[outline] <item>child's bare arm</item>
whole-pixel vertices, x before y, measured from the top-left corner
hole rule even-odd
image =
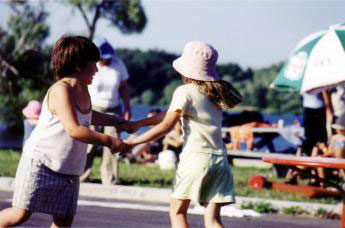
[[[85,143],[94,144],[99,144],[104,145],[114,150],[118,147],[120,148],[122,143],[119,139],[103,134],[93,131],[79,124],[76,115],[73,101],[72,100],[72,95],[66,85],[58,84],[52,88],[50,92],[49,97],[50,98],[48,102],[50,110],[58,116],[64,128],[68,135],[77,140],[79,140]],[[50,99],[53,97],[55,99]]]
[[[123,122],[118,125],[118,128],[121,130],[127,131],[129,133],[133,133],[137,131],[140,128],[144,126],[155,125],[161,122],[165,116],[166,114],[165,112],[161,112],[151,117],[136,121],[133,121]]]
[[[141,124],[148,125],[152,125],[156,123],[160,123],[159,124],[143,134],[129,141],[128,142],[129,145],[133,146],[142,143],[146,142],[159,138],[164,135],[166,134],[173,129],[176,123],[180,117],[180,114],[177,112],[166,112],[168,113],[161,114],[142,120]]]
[[[136,121],[134,122],[137,124],[141,126],[142,128],[142,126],[146,126],[155,125],[161,122],[162,122],[165,117],[167,113],[165,112],[161,112],[151,117]]]
[[[115,115],[112,115],[98,112],[94,110],[92,110],[92,118],[91,123],[92,125],[103,126],[116,126],[123,123],[127,123],[128,121]]]

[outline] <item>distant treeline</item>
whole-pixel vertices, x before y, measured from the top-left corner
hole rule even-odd
[[[168,106],[175,88],[181,85],[180,75],[172,68],[172,63],[178,56],[163,51],[153,50],[145,51],[125,49],[118,49],[117,54],[126,64],[130,75],[129,82],[131,101],[134,104],[142,104]],[[254,70],[248,69],[243,69],[237,64],[230,63],[228,64],[218,64],[217,69],[223,80],[229,81],[240,91],[244,98],[243,102],[234,110],[238,111],[249,110],[254,110],[267,113],[286,114],[301,114],[301,99],[299,93],[289,92],[281,92],[268,88],[275,77],[281,65],[272,65],[271,67]],[[50,84],[53,84],[53,73],[49,61],[49,54],[50,48],[48,48],[44,54],[40,55],[36,53],[30,54],[21,60],[17,66],[19,69],[23,69],[23,74],[16,77],[18,96],[13,97],[8,93],[2,93],[0,99],[0,109],[5,109],[1,116],[3,123],[10,125],[17,124],[22,117],[21,110],[28,101],[32,99],[42,100],[44,95]],[[0,88],[2,83],[9,83],[0,79]],[[41,64],[35,64],[37,60]],[[1,104],[7,104],[5,107]]]
[[[119,49],[116,54],[125,61],[130,75],[129,83],[132,102],[135,103],[155,105],[168,105],[175,88],[181,84],[180,78],[177,72],[172,67],[172,62],[179,56],[162,51],[152,50],[146,51],[123,49]],[[218,64],[217,69],[223,80],[230,82],[240,91],[244,98],[244,101],[235,110],[256,110],[261,112],[281,114],[300,114],[302,109],[301,98],[297,92],[282,92],[269,88],[270,84],[276,76],[281,66],[281,64],[271,66],[271,67],[254,70],[250,69],[242,69],[238,64],[231,63],[227,64]]]

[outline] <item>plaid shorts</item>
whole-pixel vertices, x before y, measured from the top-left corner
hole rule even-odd
[[[59,217],[64,218],[68,216],[74,216],[76,213],[79,190],[79,176],[56,173],[48,168],[40,161],[22,155],[20,162],[18,166],[15,181],[15,189],[13,197],[12,206],[18,208],[25,209],[31,212],[37,212],[50,214]]]

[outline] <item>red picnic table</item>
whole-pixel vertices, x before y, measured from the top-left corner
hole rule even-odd
[[[309,176],[325,183],[329,186],[336,188],[341,194],[343,199],[343,205],[341,223],[341,228],[345,228],[345,192],[342,186],[326,180],[315,175],[311,174],[297,167],[301,166],[313,168],[328,168],[341,169],[345,169],[345,159],[332,158],[312,157],[302,157],[282,155],[271,155],[269,156],[262,156],[262,160],[269,163],[283,165],[288,166],[293,169],[302,174]]]

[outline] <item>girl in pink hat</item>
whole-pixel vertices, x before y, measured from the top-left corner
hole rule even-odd
[[[220,80],[216,70],[217,52],[211,45],[198,41],[193,41],[186,44],[181,57],[173,62],[174,69],[181,74],[183,85],[178,87],[174,93],[168,112],[132,123],[140,126],[158,124],[148,131],[127,143],[132,146],[159,138],[166,134],[174,127],[179,119],[182,123],[184,144],[177,169],[173,188],[170,211],[171,227],[176,228],[188,227],[187,212],[191,200],[196,201],[205,207],[205,227],[223,227],[220,216],[221,206],[235,202],[233,179],[227,159],[225,146],[222,139],[221,128],[223,110],[231,108],[243,100],[240,94],[230,83]]]

